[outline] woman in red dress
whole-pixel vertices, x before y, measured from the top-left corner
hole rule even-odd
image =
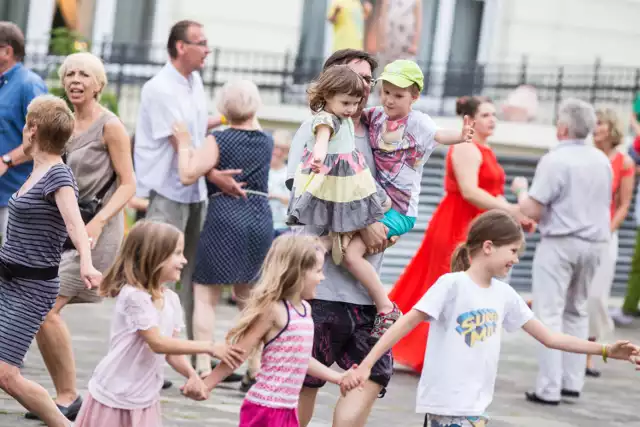
[[[437,280],[442,275],[450,272],[450,257],[457,245],[465,240],[470,222],[477,216],[486,210],[497,208],[511,212],[529,225],[526,218],[522,217],[516,205],[508,203],[504,197],[505,174],[498,162],[492,150],[487,144],[487,138],[493,134],[496,123],[495,107],[487,97],[462,97],[457,101],[456,113],[462,116],[468,115],[475,120],[475,132],[473,144],[461,144],[450,147],[446,159],[445,196],[431,218],[421,246],[390,293],[390,299],[396,303],[402,312],[408,312]],[[393,352],[395,361],[419,373],[422,369],[428,333],[428,323],[423,323],[395,345]]]

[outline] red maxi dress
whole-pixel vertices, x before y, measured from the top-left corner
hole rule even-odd
[[[388,296],[395,302],[403,313],[409,312],[440,276],[449,272],[451,256],[457,245],[465,240],[470,222],[483,211],[466,201],[462,196],[455,175],[452,162],[452,152],[456,149],[453,145],[449,150],[446,158],[445,195],[431,218],[421,246]],[[429,328],[429,323],[422,323],[393,347],[393,355],[396,362],[409,367],[418,372],[422,371]],[[473,142],[481,152],[482,160],[478,173],[478,186],[494,196],[504,195],[505,174],[503,169],[499,164],[493,151],[485,145]]]

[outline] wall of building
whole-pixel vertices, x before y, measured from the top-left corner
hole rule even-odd
[[[204,24],[210,45],[224,49],[272,53],[296,52],[298,45],[303,1],[299,0],[274,1],[252,0],[235,0],[226,2],[194,0],[171,0],[169,13],[173,22],[182,19],[194,19]]]
[[[593,64],[598,56],[605,64],[628,65],[640,66],[640,56],[636,55],[637,41],[640,37],[640,0],[485,0],[499,3],[499,12],[496,17],[492,44],[489,54],[489,61],[520,60],[525,54],[531,63]]]

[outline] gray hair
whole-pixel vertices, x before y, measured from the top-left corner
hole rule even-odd
[[[255,116],[261,105],[261,98],[257,86],[251,81],[243,79],[239,79],[228,82],[223,86],[218,94],[217,109],[222,114],[231,122],[238,123],[245,121]]]
[[[597,121],[595,110],[592,105],[584,101],[577,99],[567,99],[559,106],[557,124],[566,126],[568,130],[568,137],[574,139],[584,139],[595,129]]]

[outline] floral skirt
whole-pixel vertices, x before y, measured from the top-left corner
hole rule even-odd
[[[150,407],[132,410],[112,408],[102,404],[96,400],[89,394],[83,403],[75,422],[74,427],[162,427],[162,422],[161,409],[159,401]]]

